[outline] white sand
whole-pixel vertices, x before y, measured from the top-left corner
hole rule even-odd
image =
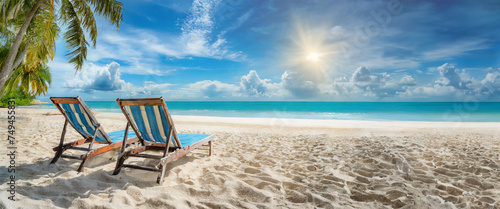
[[[84,172],[76,173],[80,161],[62,159],[55,165],[48,165],[54,153],[51,149],[58,144],[64,120],[57,110],[18,108],[16,126],[18,142],[17,169],[17,193],[15,202],[7,199],[7,150],[3,141],[1,147],[0,181],[1,185],[0,208],[226,208],[400,208],[500,208],[500,123],[371,122],[367,121],[229,118],[182,116],[174,116],[178,133],[209,133],[215,135],[214,156],[208,157],[203,151],[183,157],[169,165],[166,180],[162,185],[155,184],[157,173],[124,168],[118,176],[111,175],[115,165],[116,152],[110,152],[89,161]],[[127,120],[119,113],[95,113],[107,132],[123,129]],[[0,109],[1,132],[6,134],[6,109]],[[72,141],[80,138],[74,130],[68,130],[67,139]],[[154,161],[144,161],[140,158],[130,160],[142,164],[155,165]]]

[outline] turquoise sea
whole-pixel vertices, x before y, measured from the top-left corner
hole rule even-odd
[[[225,117],[279,118],[318,119],[374,120],[411,121],[439,121],[462,122],[500,122],[500,102],[477,103],[473,102],[466,102],[462,103],[458,102],[188,102],[170,101],[166,103],[172,115],[218,116]],[[90,108],[96,111],[107,112],[121,112],[118,107],[115,101],[88,101],[87,103]],[[36,105],[43,108],[55,108],[53,104]]]

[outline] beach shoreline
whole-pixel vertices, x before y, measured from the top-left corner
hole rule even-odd
[[[223,102],[207,101],[203,102],[175,101],[167,101],[168,107],[172,115],[213,117],[258,118],[280,118],[301,119],[359,121],[402,121],[457,122],[500,122],[500,102],[484,102],[471,104],[466,102],[355,102],[240,102]],[[92,109],[99,112],[122,113],[115,101],[86,101],[87,105]],[[56,109],[51,103],[45,105],[21,107],[19,108],[45,108]]]
[[[116,162],[108,158],[116,158],[116,152],[107,153],[95,160],[81,173],[76,172],[78,161],[63,159],[55,165],[47,165],[54,154],[52,148],[58,144],[65,118],[55,109],[19,108],[17,115],[18,162],[17,201],[7,199],[5,182],[8,177],[4,167],[0,173],[3,194],[0,198],[3,206],[27,208],[91,208],[98,205],[107,208],[146,208],[150,207],[203,208],[224,207],[270,208],[283,207],[287,208],[342,207],[352,208],[367,207],[383,208],[400,207],[418,208],[435,207],[500,207],[500,131],[498,122],[432,122],[341,120],[264,118],[248,118],[172,115],[179,133],[215,134],[214,155],[209,158],[202,152],[184,157],[169,165],[166,181],[161,185],[155,184],[156,174],[150,172],[127,170],[116,176],[110,175]],[[121,113],[94,112],[96,117],[107,132],[125,129],[126,119]],[[68,140],[80,139],[74,130],[68,130]],[[7,155],[2,155],[2,168],[8,163]],[[0,118],[6,121],[6,111],[1,111]],[[0,130],[6,132],[6,122]],[[2,147],[0,152],[7,153],[6,148]],[[155,163],[137,160],[137,163]]]

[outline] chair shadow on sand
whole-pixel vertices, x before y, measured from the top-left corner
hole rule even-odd
[[[125,169],[118,175],[112,175],[112,169],[105,170],[102,168],[98,170],[90,171],[108,164],[113,164],[113,168],[117,161],[110,160],[111,154],[97,158],[91,160],[88,164],[83,172],[77,173],[76,169],[79,165],[80,161],[62,159],[56,164],[49,165],[51,158],[35,162],[31,164],[23,164],[16,167],[16,192],[31,199],[40,200],[50,199],[55,206],[66,208],[70,206],[75,199],[80,198],[87,198],[91,195],[110,195],[116,190],[124,190],[131,186],[142,188],[161,186],[154,181],[158,173],[132,169]],[[171,174],[171,170],[177,167],[191,162],[198,158],[201,153],[193,153],[168,164],[167,171],[167,177]],[[9,179],[10,173],[4,172],[0,172],[0,183],[5,186]],[[140,159],[136,163],[155,164],[154,160],[147,161]],[[7,167],[0,165],[0,171],[7,171]],[[164,182],[163,186],[168,186],[168,182]],[[36,181],[40,184],[34,183]]]

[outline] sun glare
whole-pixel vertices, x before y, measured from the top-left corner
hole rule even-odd
[[[320,55],[318,53],[312,52],[313,53],[309,53],[307,56],[307,60],[314,61],[314,62],[319,61]]]

